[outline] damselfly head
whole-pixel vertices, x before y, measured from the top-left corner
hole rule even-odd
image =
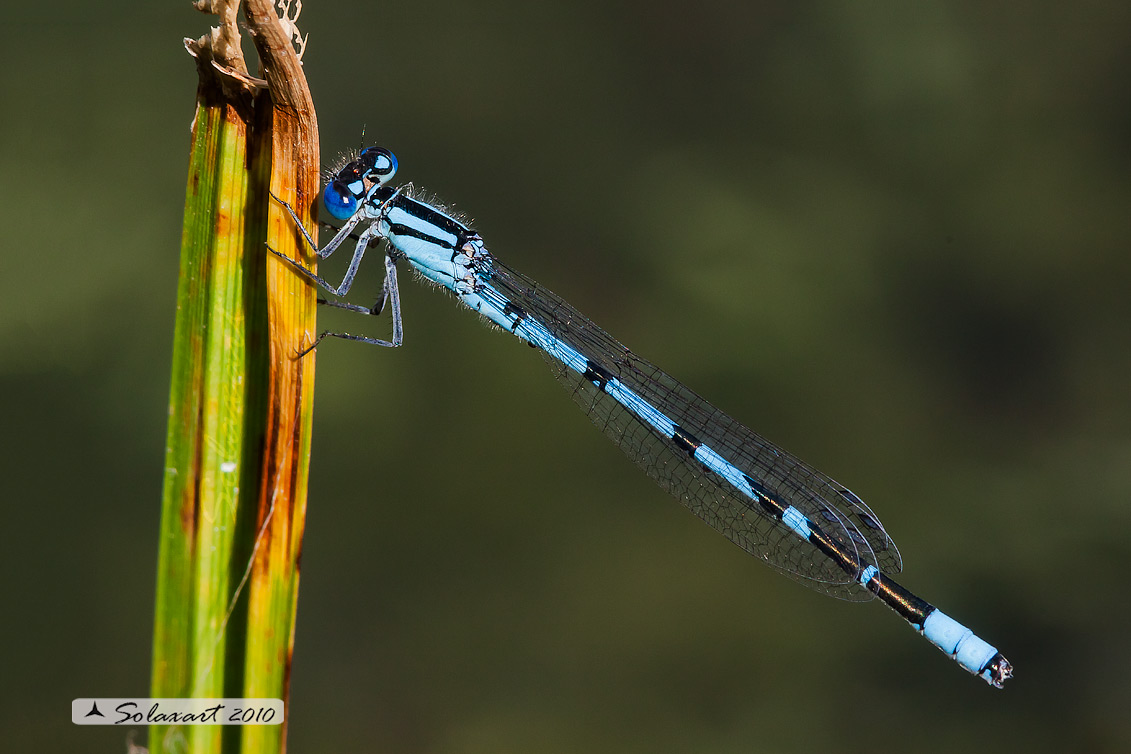
[[[397,160],[389,150],[379,147],[371,147],[364,150],[333,173],[323,193],[323,199],[327,210],[332,217],[341,220],[347,219],[354,214],[365,195],[376,186],[382,185],[392,178],[397,168]]]

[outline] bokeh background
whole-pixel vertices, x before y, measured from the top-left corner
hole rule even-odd
[[[703,2],[663,8],[649,2],[307,2],[299,24],[311,37],[304,61],[320,116],[324,163],[358,144],[383,143],[399,155],[402,175],[469,213],[493,252],[564,296],[612,333],[736,417],[853,488],[873,506],[902,547],[904,582],[999,646],[1018,670],[1007,690],[994,691],[961,671],[879,604],[856,605],[823,598],[757,564],[663,494],[583,418],[532,350],[483,326],[448,299],[402,276],[407,342],[397,353],[332,341],[319,350],[314,451],[290,721],[290,751],[446,753],[917,751],[1127,752],[1131,747],[1128,569],[1131,565],[1131,256],[1131,5],[1119,2]],[[70,698],[146,694],[177,260],[196,73],[179,40],[204,33],[209,21],[184,2],[62,2],[6,9],[0,56],[0,203],[5,217],[0,332],[4,568],[0,724],[7,751],[123,751],[123,730],[71,726]],[[378,263],[353,295],[364,303],[378,290]]]

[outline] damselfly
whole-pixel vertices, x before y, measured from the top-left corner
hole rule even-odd
[[[464,305],[538,349],[585,413],[645,472],[704,521],[763,562],[815,590],[841,599],[863,601],[878,597],[920,633],[966,669],[998,688],[1012,675],[1012,666],[992,645],[891,579],[903,566],[897,548],[872,510],[850,490],[735,421],[655,366],[634,354],[554,294],[491,256],[477,232],[436,205],[413,198],[408,188],[388,188],[398,163],[390,151],[371,146],[333,175],[322,196],[328,212],[344,223],[330,242],[318,250],[289,205],[285,205],[318,257],[327,258],[362,227],[343,283],[334,287],[292,259],[277,253],[311,282],[338,297],[348,293],[369,243],[384,240],[386,276],[378,302],[372,309],[338,302],[337,307],[378,314],[388,301],[392,315],[391,340],[334,332],[323,332],[311,348],[328,335],[389,347],[401,346],[403,337],[396,265],[402,257],[425,278],[452,292]]]

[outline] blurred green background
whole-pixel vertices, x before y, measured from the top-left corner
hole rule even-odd
[[[406,343],[398,352],[333,341],[319,350],[316,427],[290,719],[290,751],[448,753],[917,751],[1127,752],[1131,747],[1127,574],[1131,563],[1131,371],[1128,218],[1131,183],[1131,5],[1115,2],[699,3],[662,10],[647,2],[308,3],[299,24],[310,36],[304,63],[319,110],[324,162],[364,142],[393,148],[405,179],[432,190],[472,217],[494,253],[570,300],[613,334],[745,423],[844,482],[871,503],[902,547],[905,583],[1000,647],[1018,671],[1004,692],[962,673],[884,607],[827,600],[760,566],[662,493],[583,418],[534,353],[403,275]],[[0,726],[7,751],[122,751],[124,731],[72,727],[66,714],[72,697],[146,695],[174,299],[195,73],[180,38],[204,33],[210,21],[183,2],[31,3],[5,12],[0,127],[0,203],[7,219],[0,313],[4,592]],[[378,290],[377,260],[352,297],[366,303]],[[322,323],[387,332],[388,323],[323,318]]]

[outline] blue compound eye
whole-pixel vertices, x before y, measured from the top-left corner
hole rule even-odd
[[[357,199],[343,186],[335,180],[326,186],[323,195],[324,204],[329,214],[337,220],[346,220],[356,212],[358,205]]]
[[[362,151],[359,158],[372,166],[367,172],[370,179],[383,184],[389,181],[395,173],[398,166],[396,158],[391,151],[381,147],[371,147]]]

